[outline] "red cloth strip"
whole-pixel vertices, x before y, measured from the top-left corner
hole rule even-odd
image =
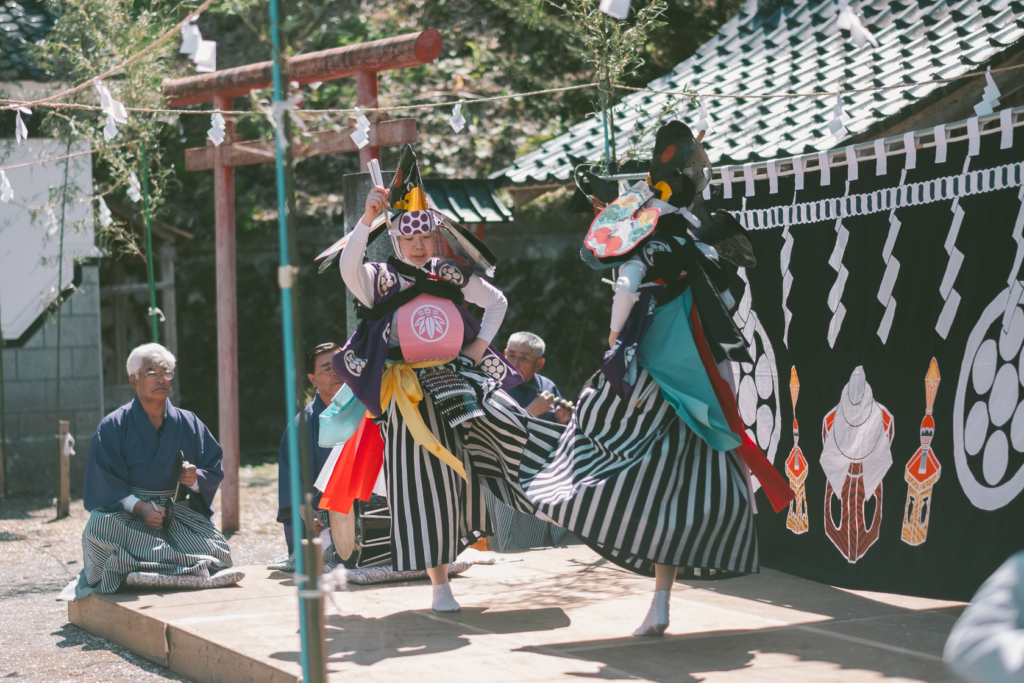
[[[365,415],[355,435],[346,442],[320,501],[320,508],[346,514],[350,513],[354,499],[368,501],[381,471],[383,460],[384,442],[380,434],[380,427],[373,423],[370,415]]]
[[[694,304],[691,308],[691,317],[693,325],[693,337],[701,359],[729,425],[730,430],[741,439],[741,444],[736,450],[753,475],[757,477],[771,504],[776,513],[787,507],[790,501],[794,499],[795,494],[786,481],[756,444],[750,438],[743,425],[731,387],[721,375],[703,333],[696,307]]]

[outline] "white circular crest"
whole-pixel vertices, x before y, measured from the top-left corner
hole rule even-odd
[[[353,375],[357,377],[361,375],[366,366],[367,362],[365,359],[356,357],[352,349],[348,349],[344,355],[344,361],[347,368]]]
[[[457,285],[461,286],[464,280],[464,277],[461,271],[455,266],[451,264],[444,264],[439,268],[438,275],[443,279]]]
[[[450,326],[448,317],[444,310],[434,304],[424,304],[413,311],[410,322],[413,331],[417,338],[428,343],[436,342],[444,338]]]
[[[1010,315],[1008,330],[1003,330],[1002,324],[1011,292],[1009,287],[996,296],[981,314],[967,341],[955,397],[953,417],[954,457],[958,479],[969,500],[980,510],[996,510],[1010,503],[1024,490],[1024,468],[1021,464],[1021,448],[1024,444],[1024,424],[1014,416],[1024,405],[1024,398],[1018,383],[1024,375],[1024,358],[1015,355],[1024,334],[1021,317],[1021,302]]]
[[[489,375],[493,378],[499,381],[503,381],[507,374],[507,369],[504,363],[492,352],[489,349],[481,361],[481,368]]]
[[[378,270],[378,277],[377,279],[378,291],[381,296],[386,295],[388,290],[396,284],[396,278],[386,267],[380,267]]]

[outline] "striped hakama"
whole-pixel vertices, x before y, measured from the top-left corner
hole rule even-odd
[[[469,361],[460,357],[448,364],[467,380],[484,412],[483,416],[470,419],[453,428],[440,416],[427,390],[418,407],[424,422],[442,445],[463,463],[468,482],[438,458],[427,452],[414,441],[393,397],[381,426],[385,446],[384,465],[392,523],[391,530],[392,565],[396,571],[422,570],[454,561],[461,550],[492,532],[481,487],[516,510],[530,514],[535,511],[519,484],[519,466],[530,429],[551,429],[536,424],[542,422],[526,415],[486,372],[473,368]],[[535,440],[552,448],[557,436],[537,434]]]
[[[533,434],[521,465],[521,480],[531,501],[542,511],[614,563],[643,575],[653,576],[655,563],[687,568],[700,577],[720,571],[751,573],[759,570],[757,542],[746,478],[734,454],[711,448],[680,419],[646,369],[641,370],[629,400],[619,399],[601,373],[581,393],[575,414],[554,450]]]
[[[185,500],[174,506],[173,516],[167,529],[152,529],[146,526],[142,517],[123,510],[109,511],[98,509],[92,511],[83,534],[84,565],[74,592],[75,601],[95,592],[114,593],[132,572],[146,572],[172,576],[210,573],[231,567],[232,561],[227,541],[207,517],[189,507]],[[132,489],[132,495],[164,507],[174,491],[146,491]]]

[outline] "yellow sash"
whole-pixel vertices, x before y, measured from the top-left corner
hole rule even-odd
[[[400,412],[415,442],[457,472],[463,479],[468,481],[463,465],[460,460],[445,448],[437,439],[424,422],[417,405],[423,398],[423,391],[414,369],[440,366],[451,361],[427,361],[412,363],[401,361],[387,364],[382,378],[381,391],[381,406],[383,412],[388,409],[393,395]]]

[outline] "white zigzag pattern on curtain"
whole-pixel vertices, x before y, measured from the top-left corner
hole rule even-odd
[[[851,216],[868,215],[903,207],[921,205],[1013,187],[1020,187],[1024,178],[1024,161],[1000,166],[866,193],[783,206],[739,211],[734,214],[741,224],[748,230],[768,229],[788,225],[806,224],[836,220]]]

